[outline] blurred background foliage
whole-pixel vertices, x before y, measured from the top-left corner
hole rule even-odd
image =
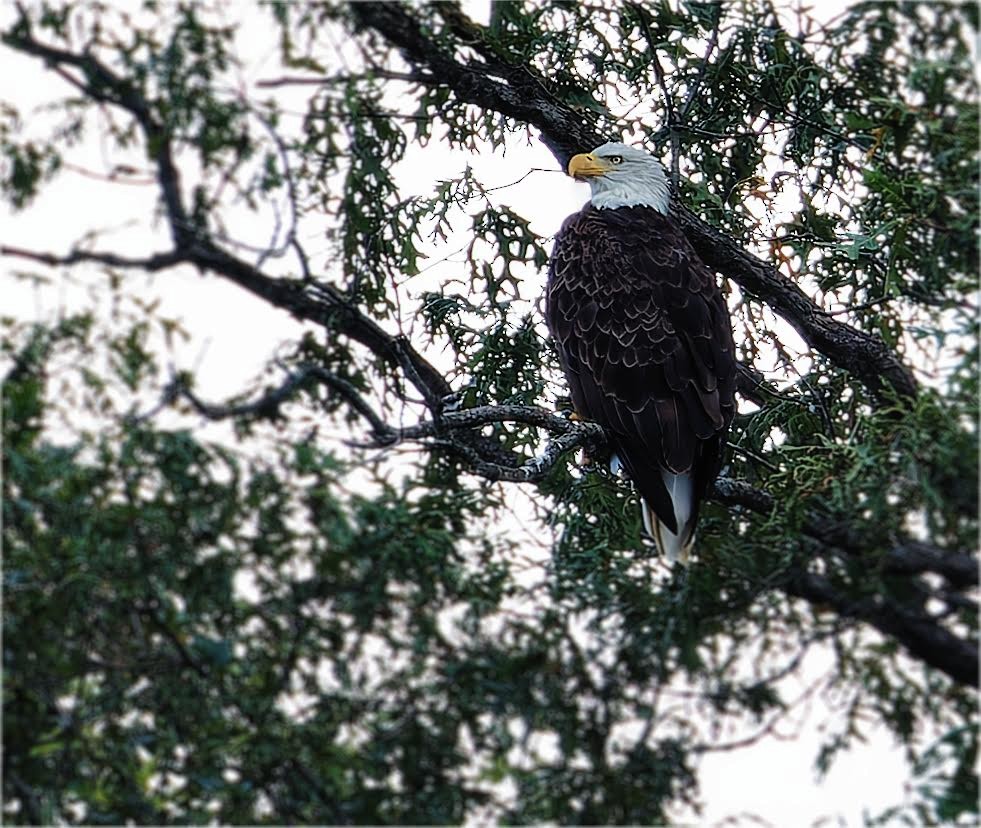
[[[200,413],[169,389],[167,342],[184,331],[137,296],[107,264],[113,312],[74,308],[42,321],[4,320],[4,818],[12,823],[196,823],[447,824],[478,816],[510,823],[665,823],[699,808],[699,757],[744,740],[747,751],[805,696],[823,700],[831,721],[816,770],[884,727],[911,762],[909,797],[867,824],[973,824],[978,806],[976,692],[840,608],[869,604],[976,641],[976,604],[969,588],[933,573],[889,571],[884,562],[895,547],[916,542],[951,556],[974,550],[977,534],[977,110],[974,68],[976,5],[859,2],[829,22],[771,3],[660,2],[622,5],[496,2],[484,27],[450,3],[405,7],[426,50],[482,64],[492,77],[529,65],[547,79],[549,95],[605,132],[649,147],[674,174],[682,203],[799,282],[821,311],[883,338],[918,374],[918,398],[877,400],[842,367],[801,345],[761,298],[727,284],[741,356],[767,374],[758,400],[741,400],[725,475],[767,491],[776,505],[767,513],[707,504],[693,567],[670,572],[649,557],[633,493],[599,466],[562,462],[538,485],[489,483],[439,445],[366,448],[363,424],[340,399],[309,383],[280,405],[245,404],[311,361],[345,377],[394,423],[427,415],[392,362],[324,326],[302,328],[240,400],[231,438],[202,432]],[[0,179],[11,210],[27,210],[86,139],[100,138],[119,178],[157,165],[166,145],[178,160],[187,204],[183,227],[313,290],[326,281],[387,330],[409,331],[453,386],[456,406],[513,403],[563,409],[564,392],[536,303],[550,243],[467,170],[432,181],[429,196],[404,195],[392,168],[413,149],[449,147],[490,154],[528,125],[462,99],[447,78],[405,60],[354,6],[303,1],[260,6],[287,75],[308,81],[305,112],[285,112],[274,89],[236,85],[235,6],[145,3],[130,14],[90,2],[42,3],[10,16],[3,44],[22,53],[29,39],[81,56],[48,135],[30,132],[31,112],[0,103]],[[504,447],[530,457],[544,445],[540,430],[503,422],[484,429]],[[328,272],[306,254],[297,227],[327,222]],[[819,574],[842,603],[826,605],[794,590],[800,571]],[[268,225],[269,245],[236,237],[236,214],[252,210]],[[434,277],[428,262],[461,243],[453,278]],[[812,524],[841,527],[849,539],[836,548],[806,534]],[[46,278],[37,262],[9,268],[10,286]],[[84,55],[110,66],[122,84],[111,84]],[[816,650],[830,666],[805,670]],[[145,122],[125,109],[142,100]]]

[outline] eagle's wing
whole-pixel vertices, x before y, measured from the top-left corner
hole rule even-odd
[[[604,425],[620,460],[646,502],[672,534],[681,534],[663,471],[691,477],[694,498],[686,524],[693,529],[701,498],[720,468],[724,438],[734,412],[735,360],[730,317],[713,273],[700,261],[673,219],[645,207],[600,210],[588,207],[568,220],[557,238],[550,266],[545,315],[579,415]]]

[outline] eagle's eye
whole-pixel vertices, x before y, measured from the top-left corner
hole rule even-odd
[[[613,156],[609,156],[609,160],[612,164],[616,165],[622,163],[623,159],[620,155],[615,155]]]

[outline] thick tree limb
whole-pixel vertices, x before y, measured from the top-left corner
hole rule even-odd
[[[548,124],[550,129],[542,129],[542,140],[565,168],[569,158],[584,147],[591,149],[603,140],[590,142],[587,136],[596,137],[595,125],[589,116],[575,112],[554,97],[533,70],[526,66],[510,67],[505,81],[496,79],[501,70],[497,65],[464,64],[442,50],[422,29],[418,21],[405,6],[398,3],[378,2],[354,2],[350,7],[353,18],[362,26],[376,31],[401,52],[408,62],[419,68],[427,68],[446,85],[450,86],[460,100],[498,112],[517,121],[540,127],[541,122]],[[478,26],[471,21],[470,25],[477,31]]]
[[[908,540],[895,547],[890,556],[888,570],[889,574],[908,575],[930,572],[941,575],[952,587],[959,589],[977,588],[979,579],[978,559],[972,554],[950,550],[941,550],[934,546],[920,541]]]
[[[968,552],[944,549],[921,541],[907,539],[901,541],[880,559],[869,558],[870,572],[891,575],[914,575],[929,572],[942,576],[953,589],[975,588],[979,582],[978,562],[976,557]],[[745,482],[719,477],[714,486],[712,494],[714,500],[729,506],[739,506],[762,516],[770,516],[779,505],[772,495]],[[817,515],[810,515],[801,528],[805,535],[828,547],[839,549],[851,556],[867,554],[867,547],[859,533],[839,523]]]
[[[857,601],[837,590],[826,577],[807,572],[798,572],[784,586],[786,593],[804,599],[811,603],[830,607],[841,617],[864,621],[890,638],[900,641],[913,656],[941,671],[958,683],[968,686],[976,686],[979,676],[978,650],[976,642],[960,638],[924,614],[911,612],[891,601],[885,601],[878,595]]]
[[[781,586],[787,594],[804,599],[813,604],[832,607],[841,617],[865,622],[885,635],[902,643],[913,656],[943,672],[956,682],[972,686],[977,683],[979,666],[976,643],[959,637],[921,609],[913,611],[877,593],[871,597],[857,601],[838,588],[827,578],[807,571],[805,566],[793,570]],[[858,558],[868,563],[870,577],[885,575],[910,577],[928,572],[942,576],[950,587],[937,595],[951,606],[958,605],[958,590],[978,585],[978,560],[970,553],[942,549],[920,542],[905,540],[878,556],[869,555],[862,546],[843,548],[839,546],[844,536],[839,527],[812,516],[803,527],[804,534],[821,544],[823,553],[847,560]],[[777,505],[770,494],[742,482],[722,478],[714,486],[714,497],[727,505],[737,505],[762,515],[771,514]]]
[[[748,253],[723,234],[686,209],[675,204],[672,210],[702,260],[712,268],[732,278],[747,293],[762,300],[793,327],[810,346],[853,374],[874,393],[881,393],[884,384],[903,396],[915,396],[917,389],[912,373],[881,339],[828,316],[797,285],[771,265]]]
[[[612,136],[597,133],[594,121],[553,97],[532,66],[512,67],[505,81],[494,79],[485,66],[464,62],[448,54],[425,33],[411,11],[401,4],[385,2],[352,2],[351,13],[361,26],[373,29],[394,46],[415,69],[428,70],[451,88],[460,100],[493,110],[515,120],[536,127],[563,170],[573,154],[594,148]],[[807,344],[853,374],[878,395],[886,385],[902,396],[914,396],[918,390],[911,372],[880,338],[824,315],[819,307],[790,279],[774,267],[743,250],[737,243],[677,204],[672,209],[702,260],[767,304],[794,327]],[[470,20],[470,31],[479,32],[481,28]],[[515,83],[517,76],[527,80]]]

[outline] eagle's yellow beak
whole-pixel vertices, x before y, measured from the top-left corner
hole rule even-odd
[[[579,154],[572,157],[568,166],[568,173],[572,178],[581,179],[603,175],[609,170],[609,166],[603,161],[590,154]]]

